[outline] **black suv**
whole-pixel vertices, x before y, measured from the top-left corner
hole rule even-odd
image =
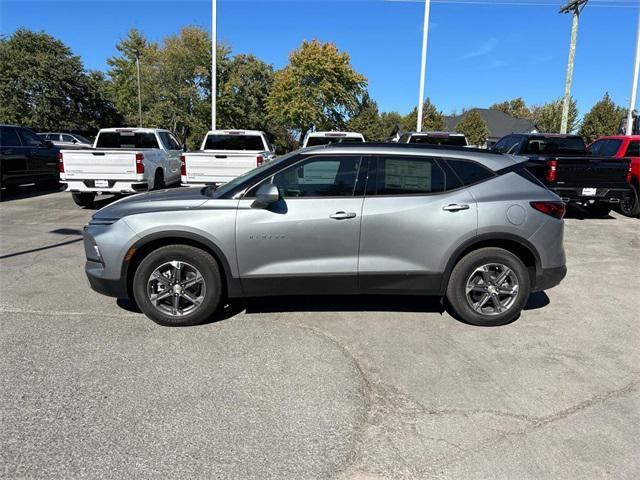
[[[0,186],[10,189],[21,185],[33,183],[40,185],[52,185],[59,182],[58,163],[58,158],[59,147],[54,146],[51,142],[44,140],[31,130],[24,127],[4,125],[0,125],[0,169],[1,175]]]

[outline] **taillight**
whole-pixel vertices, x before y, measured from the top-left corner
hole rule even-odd
[[[256,166],[258,167],[262,165],[264,161],[264,159],[262,155],[258,155],[256,158]]]
[[[139,174],[143,174],[144,172],[144,166],[143,162],[144,158],[144,154],[142,153],[137,153],[135,154],[136,166],[136,173]]]
[[[181,176],[185,176],[187,175],[186,170],[186,160],[184,155],[182,155],[180,156],[181,168]]]
[[[64,173],[65,171],[64,167],[63,156],[62,152],[58,152],[57,155],[58,163],[58,167],[59,173]]]
[[[535,209],[543,213],[554,217],[560,219],[564,217],[566,210],[566,205],[562,202],[554,202],[541,201],[537,202],[531,202],[531,206]]]
[[[549,182],[555,182],[557,178],[557,167],[558,163],[557,160],[549,160],[548,162],[547,160],[547,165],[546,180]]]

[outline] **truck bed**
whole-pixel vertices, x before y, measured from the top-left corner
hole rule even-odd
[[[225,183],[246,172],[258,166],[258,162],[257,158],[261,156],[264,161],[264,152],[255,151],[198,151],[184,154],[184,159],[186,175],[182,175],[182,184],[211,184],[215,183],[220,184]]]
[[[139,149],[133,150],[83,149],[85,150],[62,150],[66,178],[69,180],[77,179],[88,180],[98,179],[121,180],[136,179],[136,164],[135,153],[139,151],[145,152]]]

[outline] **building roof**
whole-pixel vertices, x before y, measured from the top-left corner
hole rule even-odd
[[[535,131],[536,127],[534,122],[530,120],[517,118],[498,110],[479,108],[474,108],[456,116],[445,117],[448,130],[454,131],[459,122],[471,111],[477,111],[486,123],[489,130],[489,139],[498,139],[506,135],[513,133],[530,133]]]

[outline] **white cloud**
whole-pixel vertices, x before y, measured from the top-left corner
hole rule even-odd
[[[473,58],[483,56],[489,54],[494,51],[499,41],[495,38],[490,38],[490,39],[481,44],[477,49],[469,52],[463,55],[463,58]]]

